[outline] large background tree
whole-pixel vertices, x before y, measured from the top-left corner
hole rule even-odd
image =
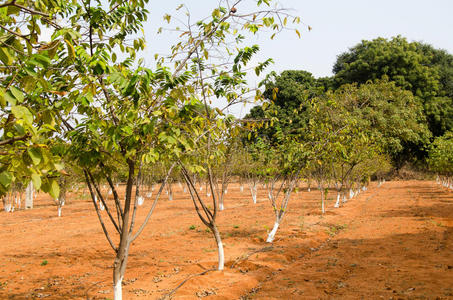
[[[438,136],[451,129],[453,124],[453,56],[445,51],[436,49],[429,45],[419,42],[409,42],[400,35],[391,39],[379,38],[369,41],[365,40],[350,49],[346,52],[339,55],[333,69],[334,75],[334,81],[337,87],[347,83],[365,83],[370,80],[380,79],[384,76],[406,90],[410,90],[419,100],[423,105],[430,129],[434,136]]]

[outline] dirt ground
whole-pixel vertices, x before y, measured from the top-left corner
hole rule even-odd
[[[241,194],[238,183],[230,187],[225,202],[225,211],[220,213],[218,223],[225,244],[226,266],[225,271],[210,271],[203,275],[190,277],[216,266],[217,256],[214,239],[198,218],[187,195],[175,184],[175,196],[172,202],[164,195],[146,229],[131,247],[124,285],[124,299],[162,299],[185,279],[190,278],[171,296],[176,299],[349,299],[453,299],[453,194],[431,181],[392,181],[379,188],[375,184],[340,208],[334,208],[333,192],[325,216],[320,215],[319,192],[302,190],[293,196],[286,216],[278,231],[273,245],[264,243],[267,233],[273,226],[274,217],[263,188],[259,189],[258,202],[255,206],[247,189]],[[113,251],[109,247],[87,194],[69,194],[69,202],[63,209],[63,216],[58,218],[56,208],[48,196],[40,194],[32,211],[0,212],[0,299],[113,299],[112,274]],[[138,224],[143,220],[151,201],[147,201],[140,209]]]

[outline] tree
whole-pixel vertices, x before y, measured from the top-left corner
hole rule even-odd
[[[32,1],[26,4],[15,1],[6,1],[0,5],[0,72],[1,76],[0,95],[0,196],[5,195],[15,183],[27,185],[31,179],[36,189],[40,189],[50,193],[54,198],[58,196],[57,172],[63,168],[58,157],[52,154],[53,143],[47,143],[49,137],[55,134],[58,125],[57,111],[53,105],[49,105],[48,99],[42,93],[56,93],[57,89],[47,80],[53,71],[49,67],[56,54],[58,48],[55,43],[46,44],[39,41],[39,36],[43,27],[55,30],[61,27],[55,22],[56,18],[63,15],[67,4],[53,1]]]
[[[405,161],[410,160],[414,157],[422,157],[420,153],[428,143],[431,135],[426,125],[421,106],[410,91],[406,91],[398,87],[392,82],[388,82],[384,80],[374,83],[344,85],[334,93],[339,105],[342,105],[358,123],[358,127],[369,130],[373,140],[377,141],[382,148],[384,152],[391,156],[393,161],[399,169]]]
[[[431,170],[435,172],[439,175],[444,176],[442,184],[446,187],[452,189],[453,187],[452,181],[451,177],[453,173],[453,132],[447,132],[444,136],[438,137],[434,140],[430,148],[428,162]]]
[[[423,104],[429,127],[434,136],[442,135],[446,131],[451,129],[453,117],[453,97],[452,93],[453,83],[453,56],[445,51],[436,49],[429,45],[418,42],[409,42],[400,35],[389,40],[382,38],[378,38],[371,41],[365,40],[353,47],[348,51],[339,55],[333,68],[335,84],[337,88],[344,84],[357,83],[361,84],[385,77],[403,89],[410,90],[419,100]]]
[[[252,95],[260,100],[260,92],[246,88],[245,66],[259,49],[257,45],[241,47],[237,44],[244,40],[244,31],[254,34],[262,28],[268,28],[277,33],[286,27],[289,16],[284,9],[270,8],[270,0],[257,0],[260,11],[248,13],[239,8],[243,0],[235,1],[234,6],[228,1],[222,1],[207,19],[192,24],[189,16],[187,28],[181,32],[181,41],[173,47],[170,57],[157,57],[158,65],[155,70],[143,67],[142,61],[136,61],[137,53],[145,47],[144,39],[138,35],[147,16],[146,0],[124,2],[115,0],[106,3],[85,0],[66,3],[31,3],[26,7],[12,1],[0,6],[8,26],[1,26],[1,33],[7,36],[0,52],[0,59],[9,63],[5,67],[6,79],[2,93],[2,107],[10,108],[11,113],[2,115],[2,121],[6,119],[0,147],[7,146],[4,151],[9,154],[28,153],[27,158],[14,165],[15,169],[2,171],[0,181],[4,190],[8,189],[15,177],[14,173],[32,163],[38,171],[58,170],[62,168],[49,153],[53,140],[67,141],[70,160],[80,168],[90,192],[93,204],[103,231],[115,255],[113,266],[114,299],[122,299],[122,281],[126,270],[130,245],[144,229],[152,214],[164,186],[176,164],[183,172],[186,180],[193,190],[188,172],[207,172],[210,182],[215,212],[217,205],[212,182],[212,159],[221,156],[224,150],[213,147],[212,141],[229,125],[222,109],[211,110],[207,107],[214,99],[226,99],[229,107]],[[144,166],[159,162],[169,166],[144,222],[136,229],[135,218],[141,196],[140,192]],[[39,30],[38,19],[51,28],[51,42],[38,43]],[[59,194],[57,178],[45,177],[41,187],[55,196]],[[226,54],[225,59],[232,58],[229,70],[212,58],[212,51]],[[113,181],[122,176],[126,181],[124,198]],[[258,75],[272,60],[266,60],[253,68]],[[103,194],[101,183],[108,183],[113,200]],[[26,14],[25,22],[18,22],[10,16],[16,14]],[[190,155],[205,146],[203,154],[192,161]],[[223,269],[223,252],[219,244],[219,269]],[[208,223],[215,229],[215,216]],[[213,230],[217,241],[220,237],[219,231]],[[28,34],[22,34],[28,24],[30,29]],[[166,15],[163,19],[170,21],[172,16]],[[55,23],[56,16],[62,20],[59,24]],[[18,105],[26,99],[27,106]],[[297,24],[300,18],[290,18]],[[43,6],[47,11],[36,11]],[[8,42],[18,39],[23,43]],[[209,218],[210,212],[202,206]],[[7,120],[18,119],[14,124]],[[104,224],[107,219],[111,226]],[[230,48],[231,43],[237,47]]]

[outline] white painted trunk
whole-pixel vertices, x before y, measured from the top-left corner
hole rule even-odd
[[[309,186],[307,190],[309,192],[311,192],[311,188]]]
[[[224,206],[223,203],[219,203],[219,210],[222,211],[224,210]]]
[[[253,193],[252,195],[253,203],[256,204],[257,202],[257,197],[256,193]]]
[[[228,189],[225,189],[224,191],[224,195],[226,195],[228,193]]]
[[[94,195],[94,200],[96,204],[97,202],[97,195]]]
[[[142,206],[144,203],[144,197],[140,196],[139,196],[137,200],[137,204],[140,206]]]
[[[152,192],[148,192],[146,195],[147,198],[151,198],[152,196]]]
[[[99,205],[100,210],[103,211],[105,208],[102,202],[100,202]]]
[[[58,208],[58,217],[61,217],[62,213],[62,208],[60,205]]]
[[[172,201],[173,199],[173,193],[169,193],[169,201]]]
[[[6,204],[4,208],[5,210],[5,212],[11,212],[11,204]]]
[[[203,190],[203,186],[200,186],[199,191],[202,191]]]
[[[350,189],[349,192],[349,199],[352,199],[354,197],[354,193],[352,189]]]
[[[186,186],[184,186],[183,191],[185,193],[187,193],[187,189]]]
[[[218,244],[218,262],[219,262],[218,266],[218,270],[223,270],[224,268],[224,250],[222,241],[219,241]]]
[[[25,209],[32,209],[33,207],[33,198],[34,188],[32,182],[30,182],[26,189],[25,205]]]
[[[322,214],[326,213],[325,212],[325,202],[323,198],[322,200]]]
[[[275,235],[278,229],[279,225],[279,223],[277,222],[275,222],[274,226],[271,232],[270,232],[266,241],[268,243],[272,243],[274,241]]]
[[[108,195],[112,195],[112,190],[110,189],[109,188]]]
[[[242,184],[240,187],[240,192],[243,192],[244,188],[244,186]]]
[[[364,185],[362,188],[362,191],[366,191],[366,187]]]
[[[340,206],[340,193],[337,193],[337,198],[336,202],[334,206],[335,208],[339,208]]]
[[[347,202],[347,199],[345,195],[343,195],[343,197],[342,202],[345,203]]]
[[[123,278],[120,278],[116,283],[114,286],[114,300],[122,300],[122,282]]]
[[[209,192],[207,192],[206,196],[209,197],[211,196],[211,193]]]

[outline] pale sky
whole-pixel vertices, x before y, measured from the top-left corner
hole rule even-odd
[[[282,34],[272,41],[262,35],[247,42],[251,44],[259,44],[261,49],[258,59],[262,60],[269,57],[273,58],[276,63],[267,70],[274,70],[278,72],[290,69],[306,70],[319,77],[332,75],[332,67],[338,55],[365,39],[369,40],[379,37],[389,38],[398,35],[405,37],[410,41],[422,41],[453,54],[453,0],[382,0],[378,1],[374,0],[313,0],[309,1],[301,0],[278,0],[282,7],[295,9],[290,13],[300,16],[303,22],[313,28],[309,33],[305,28],[302,32],[302,38],[298,39],[294,32],[289,32]],[[170,0],[162,1],[150,0],[149,7],[150,12],[149,19],[145,27],[146,38],[148,46],[144,54],[147,64],[152,65],[154,53],[168,53],[169,46],[177,41],[177,34],[168,34],[156,36],[157,28],[163,24],[162,17],[165,13],[173,13],[175,8],[181,3],[185,3],[194,14],[194,18],[208,15],[213,8],[218,5],[218,0]],[[247,110],[240,109],[233,113],[243,115]],[[254,86],[258,80],[252,79],[249,85]]]

